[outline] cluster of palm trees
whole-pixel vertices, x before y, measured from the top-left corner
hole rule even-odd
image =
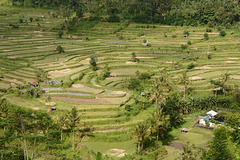
[[[164,112],[162,107],[160,106],[158,106],[153,113],[151,113],[148,119],[138,124],[135,130],[136,135],[138,139],[138,154],[139,154],[143,151],[144,147],[144,141],[146,138],[151,140],[155,139],[158,142],[160,138],[163,139],[167,136],[167,132],[168,132],[170,127],[171,127],[169,122],[170,116]]]

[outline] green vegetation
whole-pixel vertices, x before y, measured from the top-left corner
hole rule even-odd
[[[234,1],[209,2],[209,1],[194,2],[172,1],[156,3],[152,1],[141,2],[137,1],[81,1],[61,2],[57,0],[40,2],[28,0],[20,1],[16,0],[10,1],[1,2],[0,25],[0,107],[0,156],[12,159],[67,159],[173,159],[183,159],[187,157],[199,159],[219,159],[222,155],[227,159],[238,159],[239,153],[239,121],[240,90],[239,40],[238,23],[239,15]],[[199,115],[212,109],[225,116],[226,125],[213,130],[194,127]],[[223,7],[235,7],[230,10],[224,8],[219,11],[219,3]],[[188,133],[181,132],[180,128],[188,128]],[[142,43],[150,43],[152,47],[147,47]],[[229,18],[222,18],[228,12]],[[223,29],[226,34],[221,35]],[[23,132],[21,127],[26,128]]]

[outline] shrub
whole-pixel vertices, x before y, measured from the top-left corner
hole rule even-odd
[[[226,32],[222,30],[221,30],[219,34],[219,35],[223,37],[226,36]]]
[[[167,34],[164,34],[164,37],[167,37]]]
[[[191,41],[188,41],[188,45],[191,45],[192,44]]]
[[[204,36],[204,37],[207,41],[209,38],[208,33],[205,33]]]
[[[208,28],[207,27],[206,32],[212,32],[212,29]]]
[[[189,36],[189,31],[184,31],[183,34]]]
[[[144,80],[152,78],[151,77],[151,76],[148,72],[144,72],[142,73],[136,72],[137,78],[141,80]]]
[[[176,38],[177,36],[176,35],[172,35],[172,38]]]
[[[23,23],[23,19],[19,19],[19,23]]]
[[[58,45],[55,51],[55,53],[61,53],[65,52],[63,48],[61,47],[63,46]]]
[[[35,21],[39,21],[39,18],[36,18]]]
[[[62,38],[63,32],[62,30],[59,30],[58,33],[59,38]]]
[[[86,41],[89,41],[89,39],[90,38],[86,37]]]
[[[191,69],[195,67],[196,66],[192,63],[188,65],[187,68],[187,69]]]
[[[137,36],[139,37],[144,36],[144,33],[143,32],[139,32]]]
[[[145,39],[144,38],[143,43],[147,43],[147,40]]]
[[[210,54],[208,54],[207,57],[207,59],[212,59],[212,55]]]
[[[214,51],[218,50],[217,49],[216,46],[213,47]]]
[[[188,45],[186,45],[182,44],[181,47],[182,50],[184,50],[188,48]]]
[[[112,16],[108,17],[107,21],[110,22],[120,22],[120,17],[116,15],[110,15]]]
[[[31,23],[33,20],[33,18],[31,17],[29,19]]]
[[[15,29],[19,28],[19,25],[15,25],[10,23],[9,26],[12,28],[10,29]]]
[[[134,52],[131,53],[132,55],[131,61],[136,62],[140,61],[138,60],[140,59],[136,58],[136,53]]]
[[[91,56],[89,62],[91,67],[93,71],[95,71],[99,68],[97,68],[97,64],[96,61],[97,63],[97,58],[93,56]]]

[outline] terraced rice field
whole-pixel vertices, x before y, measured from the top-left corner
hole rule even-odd
[[[84,93],[94,95],[89,98],[83,97],[70,97],[66,94],[61,96],[57,95],[51,95],[54,102],[57,102],[57,110],[69,110],[72,106],[76,106],[79,110],[85,113],[82,118],[85,123],[91,125],[95,128],[95,141],[100,142],[102,138],[109,142],[117,140],[120,141],[132,141],[134,135],[128,134],[137,123],[148,117],[144,114],[151,111],[151,109],[144,111],[144,113],[132,118],[127,118],[120,115],[124,108],[119,107],[119,104],[127,100],[132,92],[122,88],[123,81],[122,80],[136,76],[136,71],[143,72],[149,71],[154,73],[156,78],[162,69],[166,68],[173,80],[177,79],[181,73],[187,70],[187,65],[194,62],[195,68],[188,70],[188,74],[191,80],[190,86],[199,94],[210,94],[212,87],[209,80],[218,78],[225,73],[229,73],[231,78],[228,83],[232,85],[236,84],[240,85],[240,45],[239,40],[240,32],[233,30],[226,30],[227,36],[223,38],[219,36],[216,29],[211,33],[209,33],[209,40],[203,40],[206,27],[181,27],[154,25],[157,28],[135,28],[139,24],[130,23],[117,33],[113,32],[119,29],[119,24],[115,23],[99,22],[92,28],[81,29],[82,36],[77,33],[72,33],[74,38],[69,38],[67,33],[63,34],[63,38],[58,38],[57,31],[50,29],[64,20],[53,18],[47,15],[48,10],[31,10],[31,16],[29,11],[18,9],[18,12],[10,8],[4,8],[5,16],[0,16],[0,35],[4,35],[4,38],[0,38],[0,73],[3,77],[0,81],[0,88],[9,88],[18,85],[25,85],[30,82],[36,81],[36,71],[40,68],[48,72],[50,79],[60,83],[50,84],[41,84],[44,88],[57,87],[61,87],[60,81],[67,82],[79,76],[80,73],[84,73],[83,79],[77,81],[69,88],[55,91],[46,89],[50,93],[55,94],[65,92]],[[10,95],[5,96],[11,101],[19,105],[47,111],[45,104],[46,96],[38,99],[24,99]],[[112,76],[102,81],[99,81],[95,78],[102,72],[107,63]],[[92,71],[89,64],[89,56],[94,56],[98,58],[97,62],[99,69],[96,73]],[[26,23],[17,23],[18,19],[23,16],[24,21],[29,19],[28,16],[39,17],[39,21],[35,21]],[[140,61],[136,63],[131,62],[131,52],[135,52]],[[187,44],[188,40],[192,43],[187,50],[181,52],[181,44]],[[64,48],[65,52],[60,54],[54,52],[58,44]],[[187,30],[191,33],[188,38],[183,37],[183,30]],[[11,29],[9,23],[20,25],[19,29]],[[146,39],[151,45],[151,47],[142,46],[142,42]],[[122,36],[125,40],[119,40],[117,34]],[[41,12],[45,12],[45,17],[41,19]],[[207,54],[211,54],[211,59],[207,59]],[[178,64],[179,67],[173,68],[172,66]],[[190,59],[198,57],[196,61]],[[39,32],[42,27],[45,31]],[[171,37],[176,34],[176,38]],[[52,112],[53,116],[57,114]],[[88,37],[89,41],[85,39]]]

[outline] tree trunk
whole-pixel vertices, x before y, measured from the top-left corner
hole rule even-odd
[[[159,139],[159,128],[157,128],[157,142]]]
[[[36,142],[36,137],[34,141],[32,153],[31,160],[33,160],[35,150]],[[35,136],[36,136],[36,135],[35,134]]]
[[[143,150],[144,141],[144,137],[142,137],[141,146],[141,150]]]
[[[138,139],[138,154],[140,154],[140,150],[141,144],[140,139]]]

